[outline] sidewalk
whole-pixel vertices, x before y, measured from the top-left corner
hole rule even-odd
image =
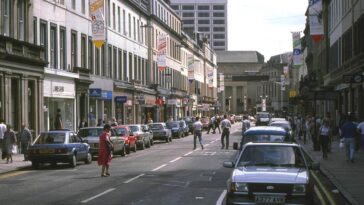
[[[0,160],[0,174],[1,174],[16,170],[24,167],[31,166],[31,162],[29,161],[23,161],[24,157],[23,154],[15,154],[17,155],[13,155],[13,162],[8,164],[7,165],[6,160],[1,160],[1,157]]]
[[[322,157],[322,152],[317,151],[313,151],[313,147],[311,142],[307,142],[304,146],[303,141],[299,140],[297,141],[304,147],[307,152],[315,161],[320,162],[320,166],[321,170],[334,184],[338,189],[351,204],[355,205],[364,204],[364,193],[363,195],[364,187],[364,150],[360,150],[354,154],[355,163],[346,162],[345,149],[339,149],[339,140],[337,139],[332,142],[332,146],[331,153],[328,154],[328,159],[324,160]]]

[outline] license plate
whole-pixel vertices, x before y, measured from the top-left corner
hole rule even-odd
[[[285,197],[281,196],[255,196],[255,201],[256,203],[271,204],[284,204],[285,202]]]
[[[53,153],[56,151],[53,149],[42,149],[38,151],[40,152],[38,153],[44,154]]]

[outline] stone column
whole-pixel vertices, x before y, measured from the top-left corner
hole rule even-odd
[[[20,119],[21,123],[24,123],[28,125],[28,106],[29,102],[28,87],[28,79],[26,75],[23,75],[21,78],[20,87],[21,97],[21,106],[20,104],[21,114]]]
[[[231,105],[231,109],[230,113],[236,113],[237,109],[237,86],[233,85],[232,88],[232,95],[231,102],[229,103],[233,103]]]
[[[42,131],[44,131],[44,102],[43,83],[43,79],[39,79],[37,82],[36,80],[35,89],[36,87],[35,92],[35,104],[38,105],[37,108],[36,113],[38,113],[36,117],[36,123],[35,136],[36,136]]]

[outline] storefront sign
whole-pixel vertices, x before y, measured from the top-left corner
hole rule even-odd
[[[177,99],[168,99],[167,101],[167,105],[177,105]]]
[[[112,100],[112,91],[108,91],[102,90],[102,99],[105,100]]]
[[[343,78],[344,83],[360,83],[364,82],[364,75],[357,74],[355,75],[344,75]]]
[[[125,105],[128,106],[132,106],[133,105],[133,101],[131,100],[127,100]]]
[[[98,98],[102,97],[102,90],[98,88],[94,89],[89,89],[89,97]]]
[[[64,86],[54,86],[53,91],[56,92],[64,92]]]
[[[49,79],[45,79],[43,85],[43,92],[44,90],[43,96],[47,97],[64,98],[74,98],[75,96],[75,83],[72,81],[59,81],[59,79],[55,79],[47,78]]]
[[[115,99],[116,102],[121,103],[125,103],[127,100],[127,96],[116,96]]]

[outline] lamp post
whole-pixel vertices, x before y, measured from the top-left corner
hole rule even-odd
[[[247,112],[247,96],[244,95],[244,112]]]
[[[229,96],[228,99],[229,105],[228,110],[229,115],[230,114],[231,108],[231,102],[232,96]]]
[[[267,102],[266,104],[266,101],[268,97],[268,95],[262,96],[263,95],[260,96],[261,100],[261,105],[262,111],[267,111],[266,106]]]

